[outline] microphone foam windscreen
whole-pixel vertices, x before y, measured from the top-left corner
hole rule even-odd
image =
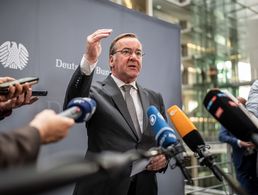
[[[205,144],[205,143],[199,132],[196,130],[194,130],[192,131],[183,137],[184,142],[185,142],[190,149],[194,152],[197,152],[198,146],[204,146]]]
[[[205,97],[203,103],[209,113],[211,113],[213,117],[219,121],[223,126],[239,139],[243,140],[244,141],[250,141],[251,134],[254,132],[258,132],[258,130],[254,123],[253,123],[248,115],[248,111],[244,112],[237,103],[233,100],[227,95],[219,90],[215,89],[217,90],[210,90]]]
[[[167,111],[171,120],[171,121],[177,130],[181,137],[183,137],[191,131],[198,128],[195,127],[195,126],[185,114],[178,106],[174,105],[175,106],[171,106]]]
[[[171,106],[167,111],[171,120],[171,121],[175,127],[175,128],[184,141],[190,149],[195,153],[199,145],[205,145],[204,141],[199,133],[196,129],[197,129],[195,126],[185,114],[178,106],[174,105],[175,106]]]

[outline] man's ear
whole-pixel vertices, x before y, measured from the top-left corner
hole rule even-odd
[[[109,60],[110,67],[113,67],[113,63],[114,59],[112,55],[110,55]]]

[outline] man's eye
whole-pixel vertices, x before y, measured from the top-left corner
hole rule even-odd
[[[140,51],[136,51],[136,55],[138,56],[142,56],[142,52]]]
[[[130,54],[130,51],[128,50],[123,50],[122,52],[125,54]]]

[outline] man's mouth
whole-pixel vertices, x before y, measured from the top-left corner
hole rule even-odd
[[[137,66],[138,65],[131,65],[133,64],[127,66],[130,68],[135,68],[136,70]]]

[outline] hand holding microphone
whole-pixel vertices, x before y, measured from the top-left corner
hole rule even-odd
[[[74,120],[70,118],[59,116],[61,115],[56,114],[53,110],[46,109],[36,115],[29,125],[36,128],[38,131],[40,136],[40,140],[41,144],[46,144],[58,141],[62,139],[67,136],[69,129],[73,124],[74,126]]]
[[[76,122],[79,122],[88,121],[94,113],[96,109],[96,101],[90,98],[74,98],[68,103],[67,107],[68,108],[59,114],[59,115],[75,119]]]
[[[150,161],[146,168],[146,170],[151,171],[157,171],[163,169],[165,166],[166,168],[167,162],[165,155],[161,154],[158,155],[154,156],[150,158]]]
[[[70,101],[68,105],[68,109],[58,114],[57,114],[52,110],[45,110],[36,115],[36,117],[30,122],[30,126],[37,128],[39,132],[42,145],[43,144],[45,144],[58,141],[66,137],[69,128],[74,124],[74,119],[76,123],[77,122],[81,122],[89,120],[95,111],[96,107],[96,104],[94,100],[89,98],[75,98]]]
[[[183,153],[185,151],[183,147],[176,137],[175,132],[172,128],[170,128],[165,120],[161,114],[157,109],[155,106],[150,106],[147,111],[147,113],[149,120],[151,126],[154,133],[156,142],[157,142],[158,146],[162,147],[162,151],[167,155],[170,157],[174,157],[176,161],[177,166],[178,165],[189,184],[193,183],[192,179],[185,166],[184,158]]]

